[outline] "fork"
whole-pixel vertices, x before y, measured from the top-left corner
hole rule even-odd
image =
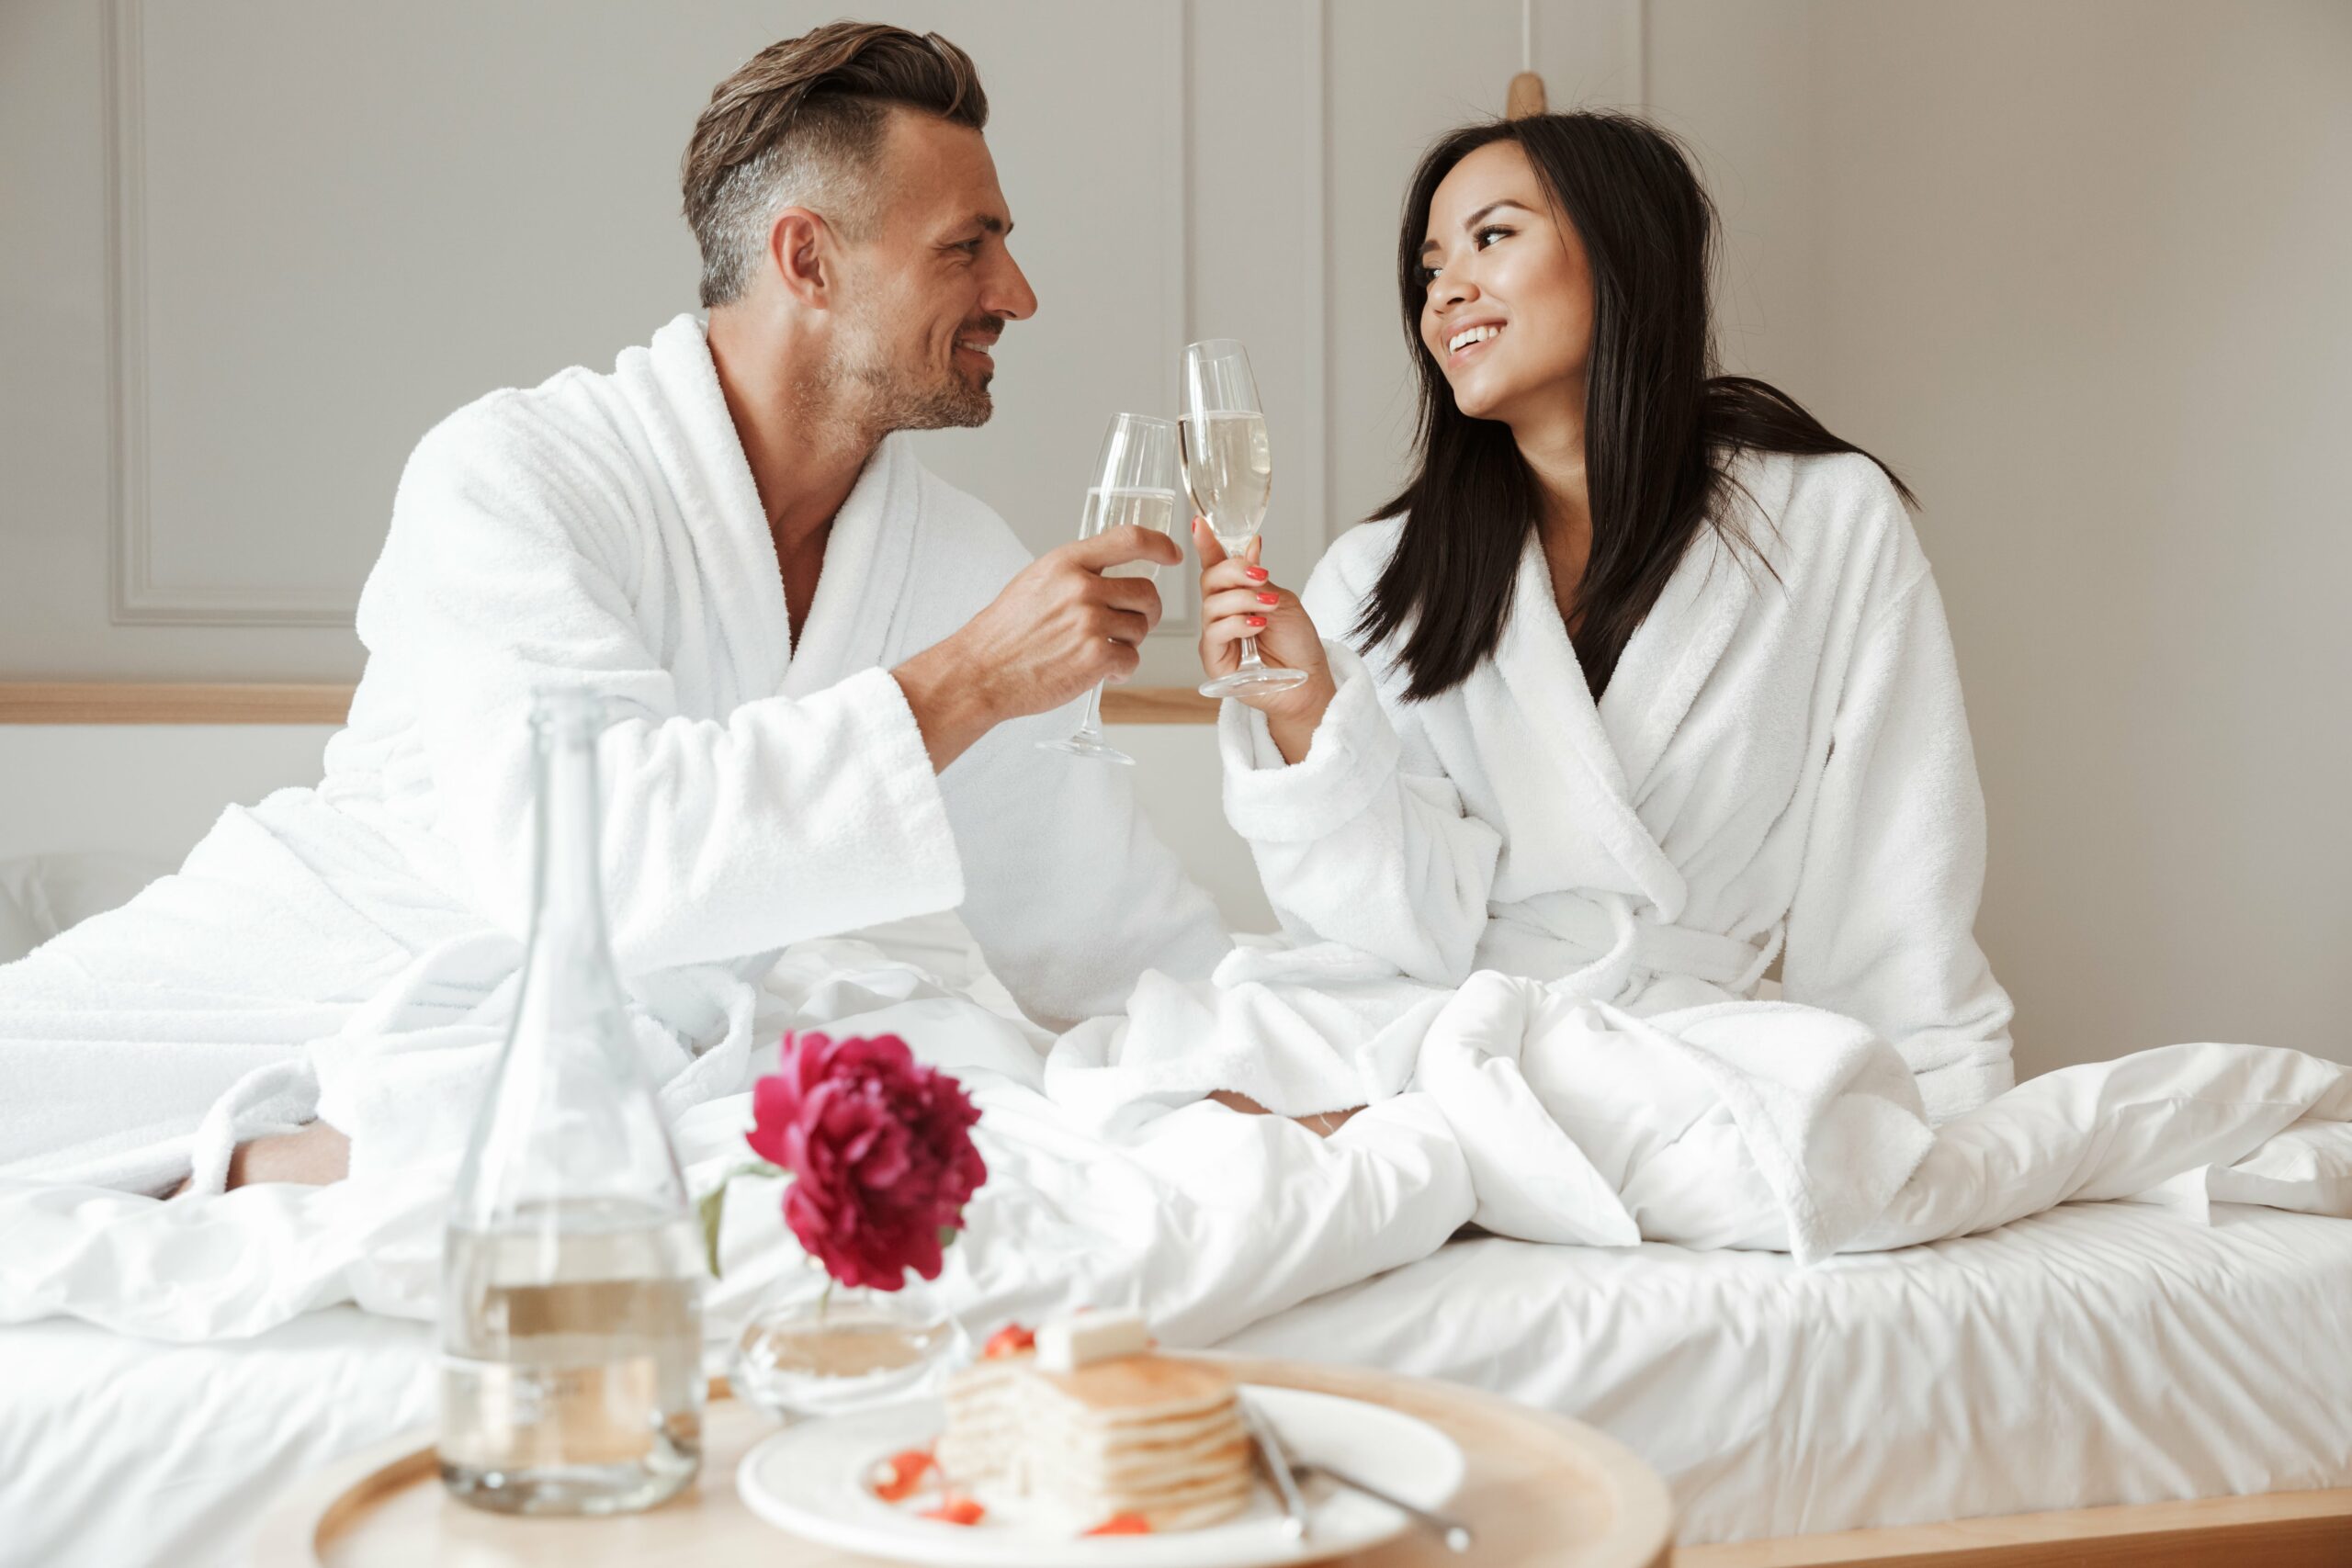
[[[1449,1551],[1457,1554],[1467,1553],[1473,1543],[1473,1532],[1462,1521],[1419,1506],[1324,1461],[1304,1461],[1295,1462],[1291,1468],[1294,1478],[1319,1474],[1329,1480],[1396,1509],[1436,1534]]]

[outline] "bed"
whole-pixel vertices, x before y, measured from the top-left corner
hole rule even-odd
[[[1781,1255],[1541,1247],[1491,1238],[1460,1238],[1428,1258],[1264,1319],[1225,1343],[1238,1351],[1368,1363],[1477,1385],[1590,1422],[1626,1441],[1673,1485],[1686,1568],[1747,1568],[1824,1562],[1992,1562],[2203,1561],[2217,1540],[2270,1561],[2352,1562],[2352,1222],[2225,1206],[2207,1226],[2153,1204],[2067,1206],[1984,1235],[1800,1269]],[[426,1326],[339,1307],[240,1343],[181,1347],[135,1340],[59,1319],[0,1332],[0,1567],[235,1562],[276,1490],[338,1457],[432,1420],[432,1342]],[[21,925],[65,924],[68,881],[54,865],[14,883]],[[910,930],[899,940],[935,971],[956,965],[939,932]]]
[[[2235,1208],[2202,1226],[2153,1205],[2073,1205],[1984,1236],[1800,1269],[1779,1255],[1539,1247],[1489,1238],[1458,1240],[1426,1260],[1291,1310],[1227,1342],[1250,1353],[1357,1362],[1465,1382],[1590,1422],[1630,1444],[1671,1483],[1684,1563],[1835,1561],[1833,1544],[1694,1547],[1944,1520],[2270,1493],[2287,1518],[2351,1541],[2352,1477],[2352,1222]],[[427,1326],[338,1307],[242,1344],[178,1347],[142,1343],[62,1320],[0,1331],[0,1565],[240,1563],[258,1516],[279,1486],[337,1458],[433,1419],[432,1343]]]

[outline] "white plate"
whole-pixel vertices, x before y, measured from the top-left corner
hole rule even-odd
[[[874,1466],[895,1452],[927,1446],[941,1429],[943,1408],[934,1398],[795,1425],[757,1444],[738,1466],[738,1491],[754,1515],[808,1540],[876,1556],[951,1568],[1241,1568],[1308,1562],[1369,1548],[1400,1534],[1409,1522],[1398,1510],[1317,1478],[1303,1484],[1310,1528],[1303,1544],[1282,1534],[1280,1508],[1261,1478],[1249,1510],[1233,1520],[1207,1529],[1156,1535],[1074,1538],[991,1517],[969,1528],[932,1520],[874,1497],[867,1483]],[[1425,1422],[1377,1404],[1291,1389],[1245,1384],[1245,1395],[1274,1424],[1295,1461],[1328,1461],[1420,1506],[1442,1508],[1460,1487],[1465,1462],[1453,1440]]]

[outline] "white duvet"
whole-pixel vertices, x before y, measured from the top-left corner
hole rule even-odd
[[[1205,1101],[1101,1128],[1048,1098],[1035,1032],[858,942],[821,942],[793,949],[765,980],[760,1026],[898,1032],[975,1089],[989,1173],[940,1288],[970,1328],[1084,1303],[1135,1306],[1174,1345],[1209,1345],[1283,1309],[1429,1255],[1467,1221],[1529,1239],[1631,1242],[1639,1235],[1700,1246],[1878,1249],[1981,1230],[2069,1200],[2151,1193],[2192,1205],[2224,1199],[2352,1216],[2352,1071],[2295,1052],[2215,1044],[2180,1046],[2046,1075],[1930,1132],[1905,1079],[1863,1050],[1795,1062],[1747,1034],[1708,1051],[1706,1020],[1684,1021],[1677,1051],[1645,1050],[1644,1024],[1585,1004],[1551,1006],[1539,984],[1480,976],[1422,1020],[1427,1085],[1379,1102],[1325,1140],[1282,1118],[1242,1116]],[[405,1318],[434,1313],[447,1168],[426,1167],[310,1190],[272,1186],[168,1203],[107,1190],[17,1183],[0,1188],[0,1323],[68,1314],[144,1337],[195,1341],[247,1336],[340,1301]],[[725,1336],[761,1291],[818,1289],[784,1236],[773,1202],[730,1204],[726,1277],[710,1298],[711,1333]],[[698,1187],[740,1160],[748,1093],[709,1097],[676,1117],[680,1149]]]

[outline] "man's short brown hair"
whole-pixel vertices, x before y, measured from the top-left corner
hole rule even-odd
[[[876,193],[871,181],[892,106],[904,106],[978,130],[985,128],[988,106],[976,68],[967,53],[936,33],[920,34],[888,24],[836,22],[769,46],[718,85],[695,129],[683,163],[684,209],[703,256],[700,300],[705,307],[727,303],[741,295],[763,251],[775,214],[787,205],[806,205],[855,238],[875,215]]]

